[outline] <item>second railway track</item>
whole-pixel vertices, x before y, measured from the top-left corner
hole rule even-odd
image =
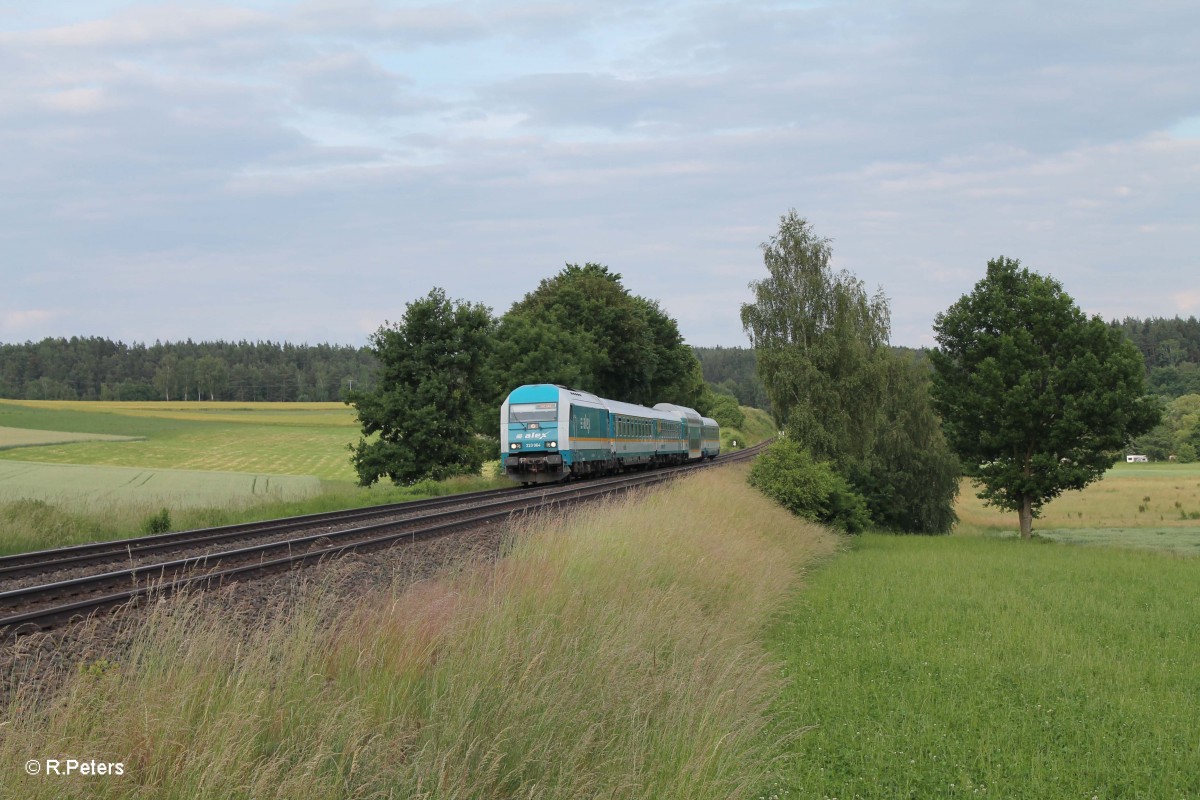
[[[383,506],[85,545],[0,558],[0,635],[9,636],[49,629],[100,610],[135,602],[153,592],[166,595],[183,588],[251,578],[338,556],[442,535],[460,529],[502,522],[515,513],[580,502],[659,482],[709,463],[634,473],[596,480],[526,489],[508,488]],[[727,464],[754,456],[759,446],[721,456],[713,464]],[[82,570],[87,573],[62,577],[65,573]],[[170,552],[177,557],[162,560]]]

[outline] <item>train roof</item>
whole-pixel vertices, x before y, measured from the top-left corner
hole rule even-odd
[[[509,393],[506,402],[513,403],[542,402],[558,402],[563,396],[580,400],[593,407],[602,407],[606,401],[590,393],[554,384],[531,384],[518,387]]]
[[[719,427],[719,423],[714,419],[706,417],[701,417],[701,422],[706,425],[709,425]]]
[[[701,422],[701,418],[698,412],[691,408],[667,403],[660,403],[653,406],[657,410],[672,413],[676,419],[683,419],[692,424],[696,424]]]
[[[660,410],[639,405],[610,400],[602,400],[611,413],[621,414],[663,421],[678,421],[678,417]]]

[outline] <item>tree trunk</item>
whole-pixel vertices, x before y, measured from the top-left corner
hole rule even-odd
[[[1019,511],[1020,527],[1020,535],[1022,539],[1030,539],[1032,534],[1032,499],[1027,497],[1022,499],[1022,505]]]

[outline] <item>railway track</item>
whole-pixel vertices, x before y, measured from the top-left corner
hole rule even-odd
[[[514,487],[376,507],[82,545],[0,558],[0,635],[6,638],[56,627],[105,609],[134,604],[152,594],[161,597],[186,588],[247,580],[347,554],[420,541],[463,529],[504,522],[514,515],[551,507],[571,505],[667,480],[689,471],[753,458],[764,444],[720,456],[715,461],[574,483],[528,488]],[[85,573],[46,581],[84,569]]]

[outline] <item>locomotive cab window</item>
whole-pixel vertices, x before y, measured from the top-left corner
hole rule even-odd
[[[509,421],[515,423],[542,422],[554,421],[557,417],[557,402],[537,403],[515,404],[510,405]]]

